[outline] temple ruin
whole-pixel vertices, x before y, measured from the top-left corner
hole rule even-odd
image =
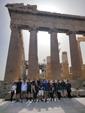
[[[51,67],[50,67],[52,75],[51,74],[53,80],[58,79],[60,75],[60,67],[59,54],[58,39],[57,34],[60,33],[66,33],[69,37],[69,42],[71,58],[72,72],[73,79],[79,78],[81,75],[81,62],[82,62],[79,51],[78,44],[76,38],[76,34],[78,34],[85,35],[85,17],[83,16],[79,16],[63,14],[46,12],[37,10],[37,6],[35,5],[26,5],[26,6],[23,4],[7,4],[6,6],[8,9],[10,16],[11,21],[10,22],[11,36],[9,48],[7,61],[6,68],[5,77],[5,81],[12,81],[17,79],[23,75],[24,71],[24,61],[25,61],[24,57],[24,53],[22,37],[21,30],[27,30],[31,33],[30,34],[29,55],[28,78],[32,80],[39,79],[39,68],[37,50],[37,32],[40,31],[45,31],[49,32],[51,39],[50,37],[51,47]]]

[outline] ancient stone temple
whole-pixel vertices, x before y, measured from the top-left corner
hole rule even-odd
[[[8,54],[6,69],[5,76],[5,81],[12,81],[18,78],[23,76],[24,68],[24,60],[25,62],[24,55],[23,44],[22,39],[21,30],[29,30],[30,34],[29,54],[29,60],[28,58],[29,63],[28,70],[28,78],[32,80],[37,79],[39,79],[39,67],[38,63],[37,46],[37,32],[40,31],[46,31],[50,33],[51,51],[51,67],[52,79],[58,79],[60,76],[60,69],[59,52],[57,34],[60,33],[64,33],[68,34],[69,38],[70,51],[71,57],[72,73],[73,79],[77,79],[76,78],[81,76],[81,60],[79,56],[79,51],[77,42],[76,38],[76,34],[85,34],[85,17],[77,16],[62,14],[46,12],[37,10],[37,6],[35,5],[26,5],[26,6],[23,4],[7,4],[6,6],[8,9],[10,15],[11,21],[10,25],[11,31],[11,36]]]

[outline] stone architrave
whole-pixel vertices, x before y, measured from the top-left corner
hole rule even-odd
[[[13,25],[11,25],[11,36],[9,48],[7,61],[5,75],[5,81],[7,82],[11,82],[20,78],[21,78],[22,75],[24,70],[23,71],[24,67],[24,50],[23,46],[22,35],[20,30],[17,26]]]
[[[39,79],[39,67],[38,62],[37,49],[37,29],[36,28],[32,28],[31,30],[30,28],[30,37],[29,50],[29,56],[28,65],[29,63],[28,70],[28,78],[31,80],[35,80]]]
[[[55,30],[51,30],[50,35],[51,33],[51,76],[53,77],[50,77],[54,80],[60,78],[60,68],[59,55],[59,50],[58,45],[57,32]]]
[[[70,32],[69,34],[69,38],[70,52],[71,58],[72,72],[72,78],[75,79],[80,78],[81,74],[81,62],[79,54],[78,46],[76,38],[76,36],[75,32]]]

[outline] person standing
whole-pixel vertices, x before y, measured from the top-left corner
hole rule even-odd
[[[62,92],[61,93],[62,97],[66,97],[66,84],[64,80],[62,80],[61,83],[61,90]]]
[[[42,83],[40,83],[38,93],[38,101],[41,101],[39,100],[43,101],[44,92],[44,88]]]
[[[71,82],[70,84],[69,80],[67,80],[66,88],[67,90],[67,94],[68,98],[71,98]]]
[[[54,86],[52,82],[50,82],[49,87],[49,93],[51,101],[54,101]]]
[[[43,83],[44,90],[44,94],[45,102],[47,102],[49,89],[49,84],[47,80],[44,80]]]
[[[61,98],[61,88],[62,90],[61,85],[61,81],[58,80],[57,83],[57,96],[60,101]]]
[[[21,98],[22,100],[27,98],[27,83],[25,79],[22,81],[21,88]]]
[[[37,97],[36,92],[36,86],[35,81],[32,81],[31,88],[31,90],[33,97],[32,96],[33,102],[36,102],[36,97],[37,99],[36,95]]]
[[[27,82],[27,100],[31,100],[31,83],[29,79]]]
[[[11,103],[16,92],[16,83],[14,81],[11,87],[11,99],[10,97]]]
[[[22,83],[20,77],[19,79],[16,83],[16,101],[19,101],[21,98],[21,85]]]

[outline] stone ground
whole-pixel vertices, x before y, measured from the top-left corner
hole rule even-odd
[[[58,100],[55,102],[45,102],[47,103],[43,102],[39,102],[35,103],[29,102],[22,102],[24,103],[16,102],[18,103],[14,102],[0,100],[0,113],[39,113],[37,112],[42,113],[85,113],[85,98],[73,98],[71,99],[61,99],[60,101]]]

